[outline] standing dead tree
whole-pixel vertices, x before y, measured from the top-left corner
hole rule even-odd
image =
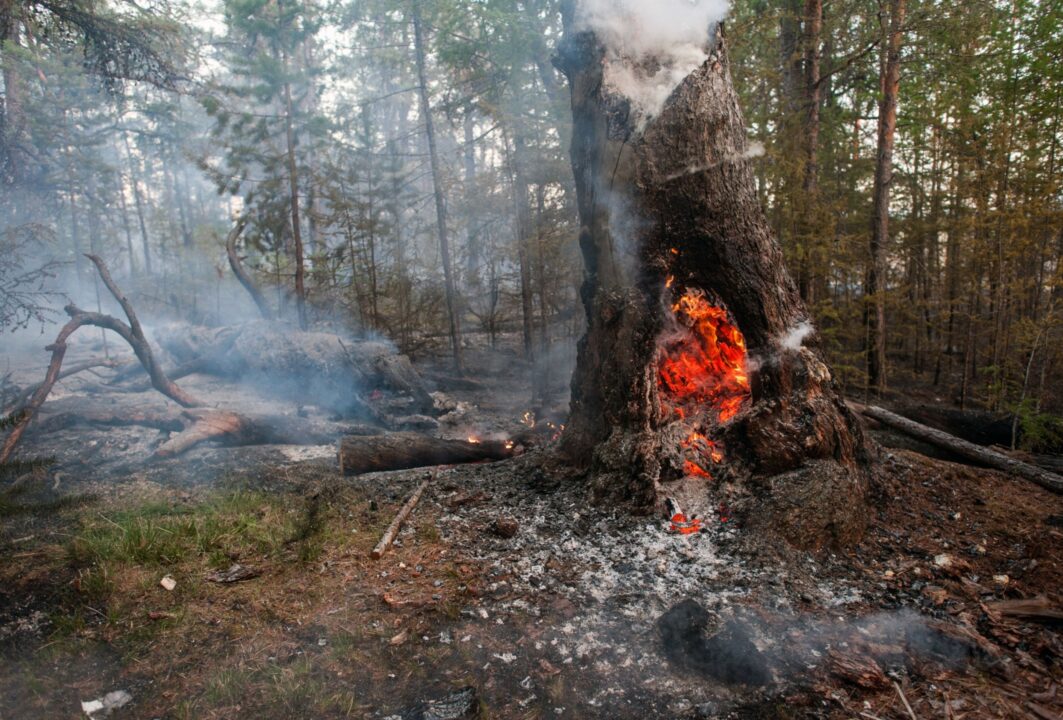
[[[147,373],[154,388],[185,408],[201,407],[202,403],[184,391],[169,378],[156,360],[138,319],[129,301],[114,282],[104,261],[96,255],[86,255],[96,267],[102,281],[118,302],[127,318],[128,324],[114,317],[100,313],[84,311],[72,304],[66,306],[65,311],[70,318],[57,335],[56,340],[46,348],[52,355],[45,377],[21,410],[19,421],[11,431],[0,448],[0,463],[8,461],[19,441],[43,404],[60,376],[69,338],[75,331],[86,325],[111,330],[123,338],[130,346]]]
[[[680,452],[705,430],[690,427],[662,390],[662,347],[672,331],[685,331],[669,298],[703,298],[737,327],[731,350],[744,356],[729,362],[730,382],[747,394],[718,416],[711,430],[727,456],[715,472],[746,492],[738,500],[749,524],[776,530],[796,544],[809,547],[850,542],[863,532],[870,459],[860,423],[842,401],[778,246],[759,205],[743,119],[731,78],[721,25],[706,46],[706,60],[675,87],[660,111],[648,117],[606,77],[607,68],[621,62],[630,77],[645,77],[661,62],[610,53],[596,33],[575,21],[570,9],[555,63],[569,78],[574,127],[571,157],[578,194],[585,278],[581,294],[588,320],[572,382],[571,414],[561,444],[568,461],[585,466],[599,492],[646,509],[672,491],[668,484],[690,478]]]

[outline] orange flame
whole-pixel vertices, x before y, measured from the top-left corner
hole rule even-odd
[[[663,409],[678,419],[700,424],[700,421],[726,422],[738,414],[751,395],[747,370],[745,338],[731,320],[726,309],[712,305],[701,291],[688,289],[672,304],[672,310],[682,330],[666,338],[660,350],[658,380]],[[709,462],[718,464],[724,461],[724,454],[716,443],[694,428],[681,444],[688,457],[684,462],[683,471],[686,476],[710,478],[711,474],[705,469]]]
[[[710,410],[714,412],[720,422],[726,422],[735,416],[749,397],[750,391],[746,363],[746,348],[743,335],[731,321],[725,308],[712,305],[701,291],[688,289],[672,306],[672,311],[685,330],[675,338],[670,339],[662,346],[659,368],[659,386],[667,406],[682,419]]]

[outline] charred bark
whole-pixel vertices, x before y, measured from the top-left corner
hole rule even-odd
[[[341,439],[338,456],[340,468],[345,475],[353,475],[374,472],[483,461],[502,460],[513,456],[516,452],[512,443],[496,441],[471,442],[460,440],[448,440],[411,433],[391,433],[377,436],[351,436]]]
[[[581,221],[580,244],[586,268],[581,294],[588,321],[572,382],[571,414],[562,441],[562,452],[571,462],[587,464],[599,492],[646,509],[657,503],[679,440],[662,411],[657,379],[659,339],[670,318],[663,292],[670,275],[678,287],[696,288],[725,304],[746,339],[752,402],[721,429],[727,445],[726,477],[748,490],[749,521],[778,529],[794,543],[807,546],[849,542],[861,533],[868,480],[865,441],[859,422],[842,401],[814,336],[801,347],[782,341],[808,322],[808,314],[783,264],[781,251],[759,206],[741,112],[731,81],[722,31],[712,40],[708,59],[673,91],[662,111],[641,129],[632,103],[611,91],[604,77],[605,50],[593,32],[576,32],[569,26],[555,62],[569,78],[574,125],[571,153]]]

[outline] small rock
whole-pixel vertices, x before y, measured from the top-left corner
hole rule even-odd
[[[104,697],[95,700],[87,701],[81,701],[82,711],[91,718],[106,716],[110,715],[113,711],[124,706],[133,700],[132,696],[127,692],[123,690],[117,690],[106,694]]]
[[[160,586],[169,591],[173,591],[176,587],[177,584],[175,579],[168,575],[163,577],[160,581]]]
[[[519,522],[513,518],[505,517],[498,517],[492,524],[490,530],[497,536],[507,539],[513,538],[519,532]]]
[[[219,583],[233,583],[251,579],[257,577],[260,573],[256,570],[252,568],[244,566],[238,563],[234,563],[225,571],[220,571],[209,574],[206,579],[209,581]]]
[[[389,642],[389,645],[393,646],[397,646],[403,644],[407,640],[409,635],[408,631],[404,630],[403,631],[392,637]]]

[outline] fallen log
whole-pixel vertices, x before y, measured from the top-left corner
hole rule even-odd
[[[1033,598],[1004,600],[988,603],[986,607],[1004,617],[1013,617],[1051,623],[1063,623],[1063,608],[1043,596]]]
[[[391,545],[406,519],[420,500],[421,496],[431,480],[431,474],[417,487],[413,494],[401,508],[386,530],[381,539],[371,552],[371,557],[379,560]]]
[[[275,445],[324,445],[333,442],[338,433],[331,427],[325,427],[302,418],[279,415],[254,417],[224,410],[193,409],[184,411],[182,415],[186,422],[184,428],[157,448],[154,453],[154,457],[163,458],[176,456],[203,442],[215,440],[226,446]],[[360,426],[346,428],[348,432],[371,432],[375,429]]]
[[[988,449],[933,428],[931,428],[876,406],[865,406],[854,403],[849,404],[859,412],[869,418],[923,441],[945,449],[961,457],[1007,473],[1013,474],[1028,480],[1056,493],[1063,493],[1063,477]]]
[[[346,475],[483,461],[496,461],[514,456],[515,452],[512,442],[504,441],[471,442],[460,440],[450,440],[409,433],[391,433],[377,436],[350,436],[340,439],[338,455],[341,470]]]
[[[275,322],[253,321],[219,329],[211,329],[183,324],[173,324],[155,329],[155,340],[178,362],[177,371],[203,372],[257,384],[272,394],[286,396],[328,407],[350,415],[360,415],[381,421],[364,397],[370,390],[387,388],[410,396],[415,401],[408,412],[432,413],[433,400],[420,376],[407,357],[397,354],[391,343],[376,341],[349,341],[334,333],[302,330]]]
[[[79,426],[118,427],[139,426],[169,432],[180,432],[187,426],[180,412],[166,410],[161,412],[145,411],[127,411],[120,414],[89,412],[62,412],[54,414],[40,420],[34,431],[45,435]]]

